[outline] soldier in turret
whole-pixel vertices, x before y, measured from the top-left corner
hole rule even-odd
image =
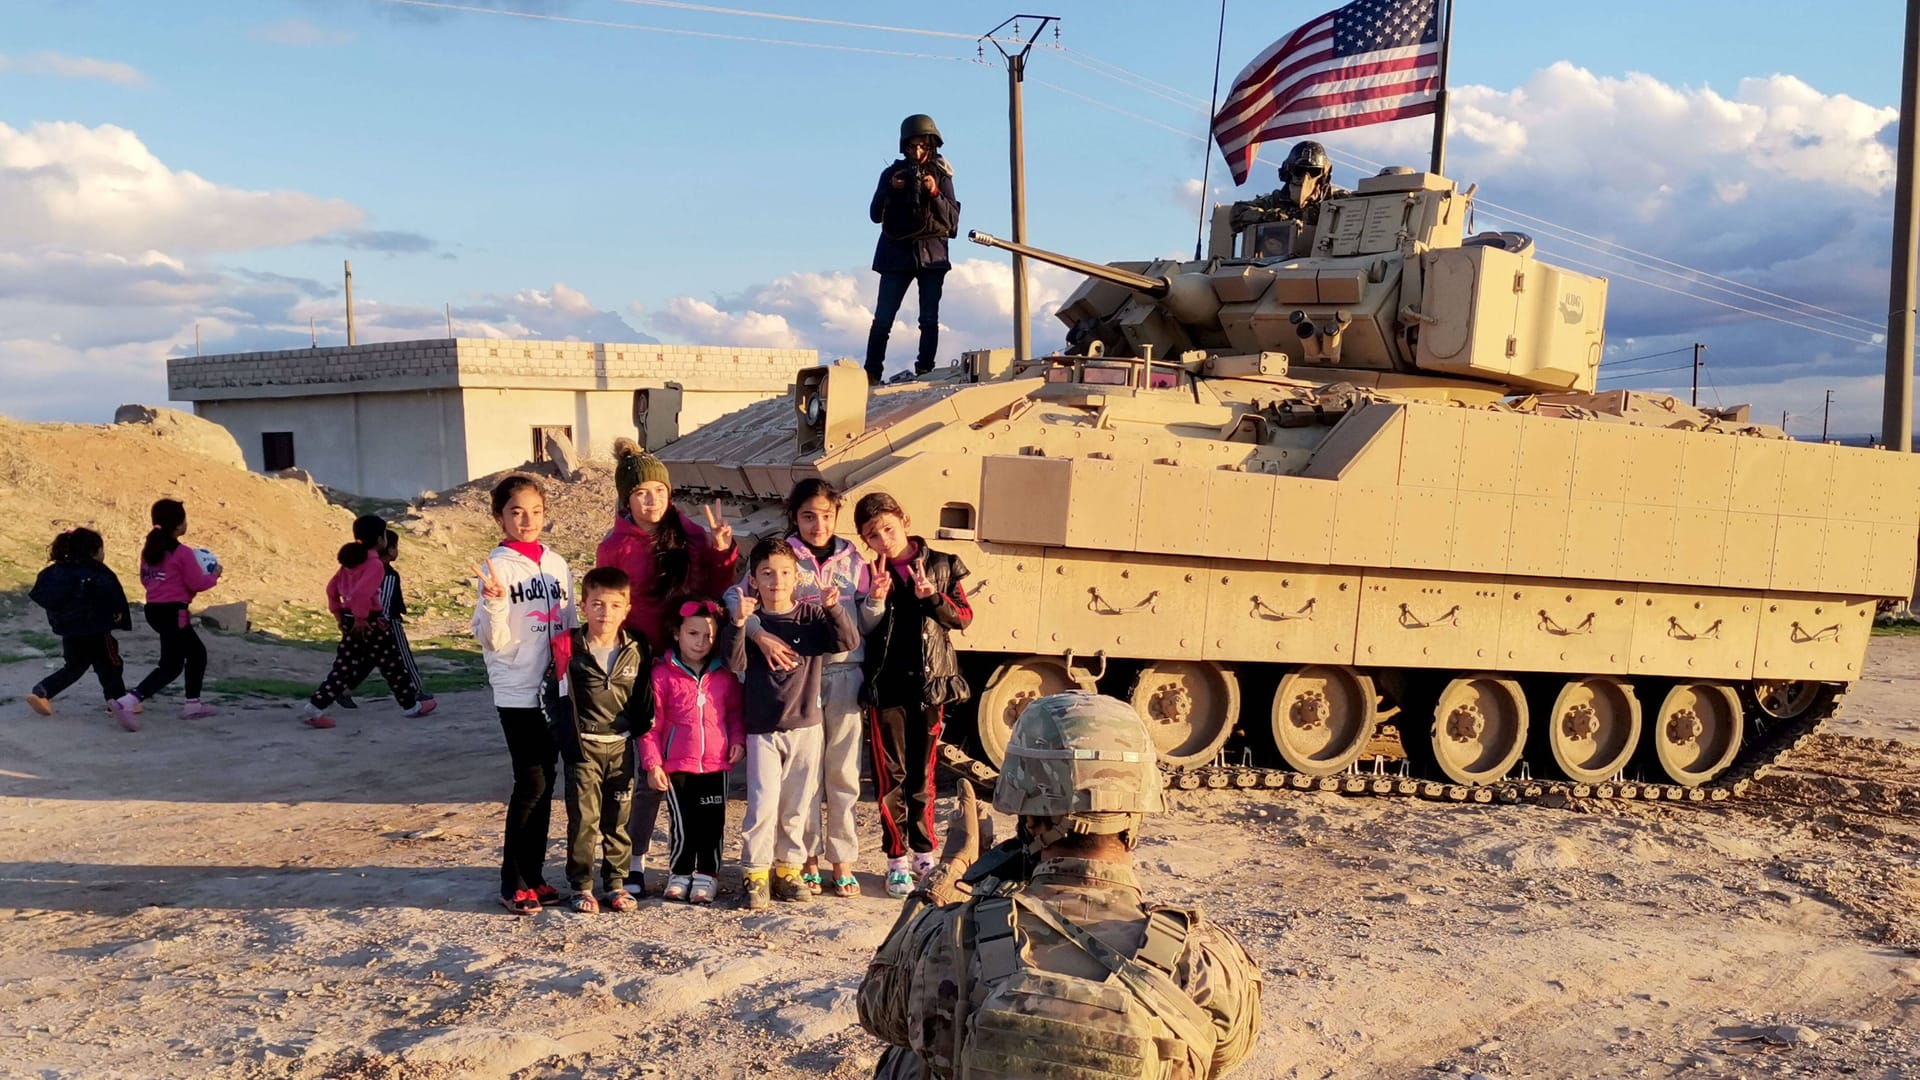
[[[1319,205],[1327,198],[1348,193],[1331,185],[1331,162],[1320,142],[1308,140],[1295,144],[1278,171],[1282,187],[1266,195],[1232,204],[1230,215],[1231,226],[1235,232],[1260,224],[1294,222],[1293,236],[1300,238],[1287,245],[1290,250],[1279,250],[1277,246],[1282,229],[1259,230],[1258,247],[1247,254],[1256,257],[1287,257],[1307,254],[1302,248],[1317,223]],[[1276,239],[1271,243],[1265,242],[1269,236]]]
[[[870,219],[882,228],[871,267],[881,278],[864,364],[871,383],[881,383],[890,330],[909,286],[918,288],[920,342],[915,370],[922,373],[933,369],[938,342],[938,313],[945,275],[950,268],[948,240],[957,235],[960,205],[954,192],[953,169],[939,151],[944,142],[931,116],[916,114],[903,120],[900,131],[900,159],[883,170],[870,204]]]
[[[1194,911],[1146,903],[1130,862],[1144,814],[1163,810],[1154,744],[1137,712],[1114,698],[1070,692],[1039,699],[1026,709],[1014,727],[994,796],[994,809],[1018,816],[1020,837],[981,857],[967,874],[972,898],[952,904],[954,882],[977,858],[970,784],[965,784],[943,863],[916,894],[871,964],[857,999],[862,1026],[890,1045],[874,1074],[887,1080],[972,1076],[1085,1078],[1127,1076],[1196,1080],[1225,1076],[1249,1055],[1259,1026],[1260,973],[1235,938]]]

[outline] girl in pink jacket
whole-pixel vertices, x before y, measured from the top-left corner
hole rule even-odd
[[[639,742],[640,765],[652,790],[665,793],[671,821],[671,863],[664,898],[709,904],[717,893],[716,877],[724,836],[728,769],[745,755],[741,686],[714,651],[721,611],[715,602],[694,600],[683,603],[667,617],[673,650],[656,661],[650,677],[655,700],[655,725]]]
[[[218,565],[203,568],[198,551],[179,542],[186,529],[185,505],[171,498],[154,502],[150,514],[152,528],[142,548],[139,571],[145,591],[144,617],[160,638],[161,653],[157,666],[133,690],[109,703],[110,710],[125,730],[139,731],[138,706],[171,684],[184,671],[186,700],[182,714],[184,719],[197,719],[213,715],[214,710],[199,700],[207,663],[207,650],[190,623],[189,605],[196,595],[213,587],[221,577]]]

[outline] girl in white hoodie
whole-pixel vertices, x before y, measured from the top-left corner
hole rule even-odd
[[[575,620],[571,576],[563,558],[539,542],[545,526],[546,496],[537,479],[517,473],[500,481],[492,490],[492,508],[504,538],[476,571],[481,589],[472,628],[480,643],[512,762],[513,786],[507,807],[501,871],[500,903],[513,914],[530,916],[562,899],[558,891],[544,882],[543,873],[558,749],[549,731],[541,703],[542,686],[550,667],[565,673]]]

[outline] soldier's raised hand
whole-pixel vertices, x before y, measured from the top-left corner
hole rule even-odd
[[[481,594],[484,599],[496,599],[503,598],[506,593],[494,571],[491,559],[487,559],[482,565],[473,568],[476,575],[479,579]]]
[[[717,500],[704,507],[706,522],[715,551],[726,552],[734,546],[734,534],[732,526],[726,521],[724,509]]]

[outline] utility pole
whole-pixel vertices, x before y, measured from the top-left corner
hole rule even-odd
[[[1920,123],[1920,41],[1920,0],[1908,0],[1906,8],[1900,119],[1892,249],[1883,416],[1883,434],[1887,448],[1904,452],[1912,450],[1916,285],[1916,251],[1920,246],[1920,226],[1916,213],[1916,123]]]
[[[1831,388],[1825,391],[1825,403],[1823,412],[1822,435],[1822,443],[1828,442],[1828,438],[1830,415],[1834,392]]]
[[[1025,243],[1022,85],[1027,57],[1040,33],[1049,23],[1054,24],[1056,41],[1058,37],[1058,17],[1021,14],[1010,17],[984,35],[982,41],[991,42],[1006,62],[1009,82],[1010,179],[1012,207],[1011,237],[1018,243]],[[1029,358],[1031,350],[1026,270],[1024,256],[1013,254],[1014,357],[1016,364]],[[997,35],[1010,25],[1014,28],[1009,41],[1018,48],[1010,53]],[[1037,21],[1030,36],[1021,38],[1020,20]]]
[[[1700,343],[1694,343],[1693,350],[1691,403],[1694,407],[1698,408],[1698,393],[1701,370],[1704,362],[1703,356],[1705,345]]]
[[[353,316],[352,279],[351,260],[344,260],[345,313],[347,344],[351,348],[355,343],[355,336]]]
[[[1781,415],[1781,428],[1783,433],[1786,431],[1789,417],[1789,412],[1783,409]]]

